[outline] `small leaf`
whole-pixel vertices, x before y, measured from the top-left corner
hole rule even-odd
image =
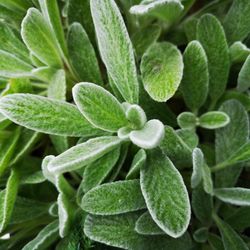
[[[208,228],[204,227],[198,229],[194,232],[193,236],[195,241],[199,243],[205,243],[208,239]]]
[[[151,149],[157,147],[161,142],[164,137],[164,125],[158,120],[149,120],[141,130],[137,130],[130,132],[129,137],[132,142],[136,145],[144,149]]]
[[[183,78],[180,86],[181,88],[182,94],[186,104],[192,112],[196,112],[205,102],[207,97],[208,91],[209,81],[208,66],[207,57],[205,52],[201,44],[197,41],[190,42],[185,50],[183,57],[184,63],[184,69]]]
[[[126,119],[124,109],[118,101],[113,95],[103,88],[99,86],[92,83],[78,83],[73,89],[73,94],[74,100],[80,111],[90,123],[99,128],[107,131],[116,132],[120,128],[127,125],[128,123]]]
[[[192,129],[196,127],[196,117],[193,113],[189,112],[182,112],[179,116],[178,114],[177,121],[178,125],[183,129]]]
[[[62,62],[59,47],[58,49],[56,38],[52,32],[50,27],[42,15],[38,10],[34,8],[30,8],[22,22],[21,34],[24,41],[29,50],[37,56],[39,60],[46,64],[50,66],[58,67],[62,67]],[[34,37],[34,30],[36,35]]]
[[[50,172],[55,173],[62,173],[78,169],[93,162],[104,155],[120,145],[122,141],[118,137],[112,136],[105,136],[107,137],[102,137],[91,139],[84,143],[79,144],[71,148],[60,155],[54,158],[49,164],[48,168]]]
[[[193,170],[191,178],[191,186],[192,188],[196,188],[199,185],[203,178],[203,167],[205,163],[204,161],[204,157],[202,152],[199,148],[195,148],[193,151],[192,155],[193,163]]]
[[[250,50],[246,45],[239,41],[234,43],[230,46],[230,52],[231,62],[234,63],[240,63],[245,61],[250,54]]]
[[[90,1],[92,17],[95,27],[97,39],[101,56],[109,75],[112,79],[115,85],[125,100],[130,103],[138,103],[139,95],[139,86],[137,76],[132,44],[129,37],[126,27],[119,10],[114,0],[93,0]]]
[[[130,105],[126,111],[126,116],[127,120],[131,122],[133,127],[136,129],[141,129],[145,124],[147,120],[146,114],[145,113],[143,109],[138,105],[134,104],[135,105]]]
[[[181,236],[186,231],[189,224],[191,212],[187,189],[180,174],[176,169],[171,161],[158,149],[149,152],[147,163],[141,170],[141,188],[150,214],[158,226],[166,233],[172,237],[176,238]]]
[[[235,188],[225,188],[215,189],[214,191],[214,195],[219,199],[227,203],[240,206],[250,206],[250,189],[243,188],[237,187],[233,187]]]
[[[80,80],[83,81],[93,82],[97,84],[101,84],[102,80],[100,71],[95,51],[89,39],[87,34],[83,28],[79,23],[73,23],[69,28],[68,36],[67,41],[68,39],[68,45],[69,55],[71,63],[79,77]]]
[[[175,45],[167,42],[161,43],[156,43],[151,46],[142,57],[141,66],[141,70],[144,87],[152,99],[159,102],[164,102],[171,98],[175,93],[179,85],[182,78],[183,72],[183,65],[182,56],[180,52]]]
[[[59,228],[57,219],[43,228],[39,233],[34,239],[24,246],[22,250],[27,250],[34,249],[32,250],[39,249],[45,249],[54,243],[58,238],[58,228]]]
[[[142,209],[146,207],[144,199],[141,192],[139,180],[130,180],[126,181],[119,181],[112,183],[104,184],[93,189],[86,193],[83,197],[81,204],[81,208],[87,212],[92,214],[99,215],[109,215],[120,214],[135,211]]]
[[[230,66],[229,51],[225,35],[223,28],[220,23],[215,16],[210,14],[206,14],[202,16],[198,23],[197,30],[197,35],[198,39],[201,43],[206,53],[208,59],[209,81],[209,94],[213,102],[215,102],[220,98],[224,91],[226,87],[229,71]]]
[[[4,97],[0,99],[0,111],[9,119],[18,124],[27,128],[40,132],[57,135],[76,136],[89,136],[93,135],[100,134],[100,131],[91,126],[88,121],[84,118],[74,105],[58,100],[54,100],[36,95],[26,94],[13,94]]]
[[[208,112],[199,117],[199,126],[208,129],[215,129],[219,128],[224,127],[230,122],[230,118],[226,113],[219,111],[210,111],[212,112]]]
[[[249,78],[250,72],[250,55],[249,55],[243,65],[240,71],[238,76],[238,80],[237,89],[242,92],[248,90],[250,86],[250,76]]]
[[[142,214],[136,222],[135,229],[136,232],[143,235],[160,235],[165,234],[157,225],[154,221],[149,213],[150,212],[144,212],[146,213]]]

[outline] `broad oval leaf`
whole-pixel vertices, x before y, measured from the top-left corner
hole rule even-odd
[[[108,131],[112,132],[116,132],[120,128],[126,126],[128,123],[126,119],[125,112],[122,106],[118,101],[113,95],[103,88],[99,86],[92,83],[78,83],[73,89],[73,94],[74,100],[76,104],[80,111],[90,123],[99,128]]]
[[[182,113],[178,115],[177,120],[177,122],[180,127],[180,128],[185,129],[192,129],[196,127],[196,123],[197,121],[196,117],[193,113],[189,112],[182,112]]]
[[[238,80],[237,89],[242,92],[248,90],[250,86],[250,55],[249,55],[243,65],[240,71],[238,76]]]
[[[112,136],[105,136],[102,137],[91,139],[84,143],[79,144],[71,148],[60,155],[56,157],[50,162],[48,166],[48,170],[53,173],[57,173],[57,174],[66,172],[78,169],[93,162],[104,155],[120,145],[122,141],[118,137]]]
[[[172,237],[177,238],[184,234],[189,224],[191,213],[190,203],[187,190],[180,174],[173,164],[159,149],[156,149],[148,152],[147,164],[141,169],[141,189],[146,202],[147,207],[151,216],[158,226],[166,233]]]
[[[142,59],[140,69],[141,67],[142,78],[144,87],[152,99],[159,102],[164,102],[171,98],[175,93],[181,81],[183,73],[183,65],[182,56],[180,52],[175,45],[167,42],[160,43],[156,43],[151,46],[150,47],[143,56]]]
[[[92,17],[95,27],[97,39],[101,56],[109,75],[112,79],[116,87],[127,102],[132,103],[138,103],[139,95],[139,86],[138,82],[134,56],[133,53],[133,48],[126,27],[119,10],[114,0],[94,0],[90,1]]]
[[[20,125],[36,131],[51,134],[57,135],[76,136],[78,137],[83,136],[90,136],[98,134],[101,134],[101,131],[93,127],[82,115],[77,109],[74,105],[58,100],[54,100],[36,95],[28,94],[13,94],[0,98],[0,110],[7,118],[16,123]]]
[[[83,196],[81,203],[81,208],[89,213],[97,215],[109,215],[120,214],[135,211],[142,209],[146,207],[144,199],[141,192],[139,180],[128,180],[126,181],[119,181],[102,185],[92,189]]]

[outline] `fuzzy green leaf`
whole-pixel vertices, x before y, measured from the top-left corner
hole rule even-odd
[[[246,45],[239,41],[234,43],[230,46],[230,54],[231,62],[233,63],[237,63],[244,62],[250,54],[250,50]]]
[[[126,116],[127,120],[131,122],[133,127],[136,129],[142,129],[145,124],[147,120],[146,114],[145,113],[143,109],[138,105],[134,104],[135,105],[129,105],[129,106],[126,111]]]
[[[147,163],[141,170],[141,189],[147,205],[147,207],[153,219],[160,228],[169,235],[174,238],[179,237],[186,231],[189,224],[191,212],[188,194],[185,185],[181,176],[172,163],[158,148],[157,150],[150,151],[148,156]]]
[[[144,199],[141,192],[139,180],[129,180],[125,181],[119,181],[112,183],[104,184],[95,188],[94,188],[85,194],[81,202],[81,208],[86,211],[92,214],[101,215],[109,215],[120,214],[134,211],[142,209],[146,207]]]
[[[113,136],[99,137],[100,138],[91,139],[84,143],[79,144],[71,148],[60,155],[56,157],[49,163],[48,168],[50,172],[55,173],[62,173],[78,169],[93,162],[104,155],[120,145],[122,141],[117,137]]]
[[[220,23],[215,16],[209,14],[205,14],[200,20],[197,27],[197,35],[198,39],[201,43],[206,53],[208,59],[209,81],[209,94],[213,102],[215,102],[220,98],[224,91],[226,87],[229,71],[230,66],[229,51],[225,35],[223,28]]]
[[[184,63],[184,72],[182,81],[180,86],[181,88],[182,94],[186,104],[192,112],[196,112],[205,102],[207,97],[208,91],[209,82],[208,65],[207,57],[205,52],[201,44],[197,41],[190,42],[185,50],[183,57]]]
[[[202,180],[203,178],[203,167],[205,163],[204,161],[204,157],[202,152],[199,148],[195,148],[193,151],[192,155],[193,163],[193,170],[191,178],[191,186],[192,188],[196,188]]]
[[[138,83],[136,69],[132,45],[126,27],[119,10],[114,0],[92,0],[90,2],[92,15],[97,37],[100,53],[109,75],[112,79],[115,85],[125,100],[130,103],[138,103],[139,95],[139,85]]]
[[[46,66],[41,66],[43,67],[39,67],[32,70],[32,75],[40,80],[44,82],[51,82],[52,77],[53,78],[57,71],[57,69]]]
[[[161,43],[156,43],[151,46],[142,57],[141,66],[141,70],[144,87],[152,99],[159,102],[164,102],[171,98],[175,93],[181,81],[183,73],[183,65],[182,56],[180,52],[175,45],[167,42]]]
[[[128,123],[125,116],[125,112],[123,108],[116,98],[113,95],[103,88],[99,86],[92,83],[78,83],[73,89],[73,94],[74,100],[80,111],[90,123],[99,128],[107,131],[116,132],[120,128],[127,125]]]
[[[100,134],[99,130],[94,128],[81,114],[74,105],[58,100],[54,100],[36,95],[26,94],[12,94],[4,97],[0,99],[0,111],[9,119],[16,123],[20,125],[36,131],[51,134],[57,135],[74,136],[89,136],[93,135]]]
[[[243,65],[240,71],[238,76],[238,80],[237,89],[242,92],[248,90],[250,86],[250,55],[249,55]]]
[[[189,112],[182,112],[182,113],[178,115],[177,120],[178,125],[183,129],[192,129],[196,127],[196,117],[193,113]]]

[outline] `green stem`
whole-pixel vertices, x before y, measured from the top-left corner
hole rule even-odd
[[[211,170],[211,172],[216,172],[224,169],[231,165],[231,163],[230,165],[227,161],[223,161],[225,162],[222,162],[210,168]]]

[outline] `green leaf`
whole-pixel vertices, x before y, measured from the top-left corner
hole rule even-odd
[[[146,202],[147,207],[151,216],[158,226],[166,233],[172,237],[176,238],[181,236],[186,231],[189,224],[191,212],[187,189],[180,174],[176,169],[171,161],[158,149],[149,152],[147,162],[141,170],[141,189]]]
[[[238,76],[238,80],[237,89],[242,92],[248,90],[250,86],[250,76],[249,78],[250,72],[250,55],[249,55],[243,65],[240,71]]]
[[[57,41],[49,25],[46,21],[42,15],[38,10],[34,8],[30,8],[22,22],[21,34],[24,41],[26,45],[29,49],[39,60],[48,65],[53,67],[62,67],[62,62],[59,48],[57,45]],[[36,35],[34,37],[34,30]]]
[[[183,65],[182,56],[180,52],[175,45],[167,42],[160,43],[156,43],[151,46],[150,47],[143,56],[142,59],[140,69],[141,67],[142,78],[145,89],[152,99],[159,102],[164,102],[171,98],[175,93],[181,81],[183,73]]]
[[[121,140],[117,137],[113,136],[105,136],[102,137],[91,139],[84,143],[79,144],[71,148],[60,155],[56,157],[50,162],[48,168],[50,172],[55,173],[62,173],[78,169],[93,162],[117,147],[121,144]]]
[[[17,78],[15,79],[9,79],[9,81],[5,89],[1,92],[1,96],[4,96],[9,94],[20,93],[32,93],[33,91],[31,82],[29,78]]]
[[[209,94],[211,98],[213,103],[219,99],[223,93],[226,87],[229,71],[230,66],[229,51],[225,35],[223,28],[217,18],[210,14],[206,14],[198,21],[197,31],[197,35],[198,39],[201,43],[206,53],[208,59],[209,81]]]
[[[247,250],[249,249],[245,242],[241,239],[241,238],[228,224],[221,220],[218,216],[214,216],[215,221],[219,229],[220,233],[222,237],[223,243],[225,250],[231,250],[235,249]]]
[[[95,50],[90,41],[87,34],[81,24],[77,23],[73,23],[69,28],[67,42],[68,40],[68,45],[69,55],[71,63],[79,77],[80,80],[83,81],[93,82],[97,84],[101,84],[102,82],[101,74],[96,56]]]
[[[142,129],[146,123],[147,122],[147,118],[145,113],[143,109],[138,105],[134,104],[135,105],[129,105],[129,106],[126,110],[126,116],[127,120],[131,123],[133,128],[136,129]]]
[[[198,229],[194,232],[193,236],[195,241],[199,243],[205,243],[208,239],[208,228],[204,227]]]
[[[222,241],[220,237],[214,234],[210,233],[209,232],[208,239],[209,245],[211,246],[213,250],[224,250],[224,247]]]
[[[183,78],[180,87],[185,102],[188,107],[192,112],[196,112],[205,102],[207,97],[208,91],[209,82],[208,65],[207,57],[205,52],[201,44],[197,41],[190,42],[185,50],[183,57],[184,63],[184,69]]]
[[[58,224],[58,220],[55,220],[43,228],[36,237],[22,248],[22,250],[31,250],[45,249],[54,243],[58,238],[58,228],[59,228]]]
[[[130,103],[138,103],[139,95],[139,85],[138,83],[136,69],[132,45],[126,27],[119,10],[114,0],[92,0],[90,2],[92,15],[95,27],[100,53],[109,75],[112,79],[115,85],[125,100]]]
[[[81,208],[85,211],[92,214],[101,215],[109,215],[120,214],[135,211],[142,209],[146,207],[144,199],[141,192],[139,180],[128,180],[126,181],[119,181],[112,183],[104,184],[100,186],[96,187],[92,189],[83,196],[81,203]]]
[[[4,1],[6,0],[1,0],[0,3],[3,6],[11,10],[18,12],[25,12],[26,10],[30,5],[31,4],[27,2],[29,1],[17,0],[12,0]]]
[[[84,137],[100,134],[99,130],[94,128],[81,114],[74,105],[58,100],[54,100],[36,95],[26,94],[11,94],[13,95],[6,96],[0,99],[0,111],[9,119],[14,122],[20,125],[33,130],[40,132],[57,135],[74,136],[86,136]]]
[[[250,54],[250,50],[246,45],[239,41],[234,43],[230,46],[230,54],[231,62],[234,63],[240,63],[245,61]]]
[[[197,34],[197,30],[198,18],[194,17],[187,19],[184,23],[184,28],[185,34],[189,42],[194,41],[192,40],[196,40]]]
[[[183,129],[192,129],[196,127],[196,123],[197,121],[196,117],[193,113],[189,112],[182,112],[182,113],[178,115],[177,120],[178,125]]]
[[[126,179],[134,179],[138,176],[139,176],[140,169],[142,168],[146,161],[147,156],[145,150],[141,149],[136,153],[136,154],[133,159],[130,169],[126,176]]]
[[[138,234],[134,231],[135,224],[141,214],[135,213],[127,213],[122,215],[106,216],[95,216],[91,215],[87,216],[84,226],[84,232],[90,239],[107,245],[121,248],[126,249],[141,249],[145,250],[160,249],[171,249],[175,250],[180,249],[189,249],[191,246],[191,240],[188,234],[186,234],[182,237],[178,239],[174,239],[170,237],[166,236],[146,236]]]
[[[53,78],[57,71],[57,69],[46,66],[41,66],[43,67],[39,67],[32,70],[32,75],[42,81],[48,83],[46,82],[50,82],[52,78]]]
[[[235,187],[233,188],[222,188],[216,189],[214,190],[214,194],[216,197],[224,202],[239,206],[250,206],[250,190],[245,188]]]
[[[226,113],[219,111],[211,111],[209,112],[208,112],[199,117],[199,119],[198,123],[200,127],[208,129],[216,129],[224,127],[230,122],[230,118]]]
[[[120,154],[120,148],[117,148],[110,152],[105,155],[87,166],[86,167],[84,171],[83,178],[81,185],[81,189],[85,192],[86,192],[97,186],[103,182],[104,180],[109,174],[115,165],[118,161]]]
[[[131,132],[130,131],[129,137],[132,142],[139,147],[143,148],[144,149],[151,149],[157,147],[161,142],[164,137],[165,132],[164,129],[164,125],[158,120],[154,119],[147,122],[144,127],[140,130],[135,130]]]
[[[136,222],[135,229],[136,232],[143,235],[160,235],[165,234],[157,225],[154,221],[149,213],[150,212],[146,212],[140,216]]]
[[[249,14],[250,10],[250,2],[247,0],[235,0],[237,1],[233,1],[233,3],[226,16],[224,21],[224,25],[227,36],[227,38],[230,44],[236,41],[241,41],[245,39],[248,35],[250,31],[249,32],[250,18]]]
[[[216,138],[215,142],[216,156],[216,163],[218,164],[224,162],[242,146],[248,141],[249,135],[249,122],[248,115],[244,108],[238,101],[234,100],[227,101],[221,106],[220,111],[225,112],[230,118],[230,123],[226,127],[216,130]],[[216,173],[216,181],[217,187],[230,187],[234,185],[241,171],[241,165],[238,164],[231,167]]]
[[[192,150],[196,147],[197,147],[197,146],[199,142],[199,138],[195,131],[194,130],[186,129],[180,129],[176,130],[177,135],[183,140],[188,147]]]
[[[12,170],[6,186],[6,189],[3,191],[4,195],[0,204],[0,232],[3,232],[6,227],[9,223],[11,219],[11,217],[14,207],[18,190],[20,177],[19,179],[19,174],[16,170]]]
[[[1,50],[0,51],[0,58],[1,56],[0,65],[0,76],[9,78],[22,77],[27,77],[31,75],[32,66],[29,64],[20,59],[16,56],[8,52]]]
[[[101,129],[112,132],[116,132],[120,128],[127,125],[128,123],[125,116],[125,112],[122,106],[118,101],[113,95],[103,88],[99,86],[92,83],[78,83],[73,89],[73,97],[76,104],[80,111],[89,122],[95,126]]]
[[[193,151],[192,155],[193,165],[193,170],[191,178],[191,186],[192,188],[196,188],[199,185],[203,178],[203,167],[205,163],[204,160],[204,156],[202,152],[199,148],[195,148]]]

